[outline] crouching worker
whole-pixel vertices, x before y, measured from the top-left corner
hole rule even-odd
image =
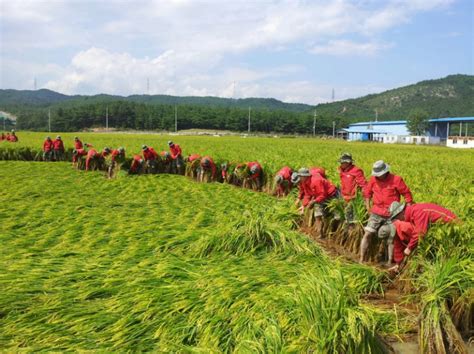
[[[84,157],[87,156],[87,151],[84,149],[74,149],[72,153],[72,163],[73,167],[77,169],[81,169],[81,170],[85,168],[85,164]]]
[[[200,168],[200,162],[201,156],[198,154],[192,154],[185,159],[185,176],[190,177],[194,179],[198,179],[199,178]]]
[[[405,203],[393,202],[389,209],[391,218],[394,220],[406,221],[412,224],[418,236],[423,236],[427,233],[430,226],[435,223],[440,223],[447,224],[445,223],[455,222],[459,220],[453,212],[436,204],[430,203],[417,203],[410,205],[405,205]]]
[[[169,174],[171,173],[172,161],[171,155],[170,153],[166,151],[162,151],[160,154],[160,172],[163,173]]]
[[[110,161],[108,166],[108,170],[107,172],[108,178],[113,178],[119,171],[121,167],[121,166],[125,160],[125,149],[122,147],[117,148],[119,149],[113,149],[110,155]]]
[[[215,181],[217,176],[216,173],[217,171],[216,166],[214,162],[211,157],[207,156],[206,156],[201,159],[200,163],[199,178],[198,177],[199,182],[213,182]]]
[[[288,195],[291,190],[292,186],[291,177],[293,172],[290,167],[286,166],[284,167],[278,171],[274,179],[275,183],[273,194],[277,196],[278,197],[280,197]]]
[[[144,173],[145,172],[154,174],[158,173],[158,167],[159,169],[158,162],[159,156],[157,152],[151,147],[146,146],[148,145],[144,145],[142,146],[143,156],[144,160],[146,164]]]
[[[248,186],[252,189],[254,190],[261,191],[264,182],[264,178],[262,166],[257,162],[248,162],[246,166],[248,170],[248,174],[247,175],[244,179],[244,186]]]
[[[379,238],[387,241],[388,257],[387,265],[391,267],[393,260],[396,264],[388,270],[394,272],[400,271],[408,256],[415,250],[418,244],[418,237],[412,224],[404,221],[396,220],[397,221],[387,223],[379,228],[378,234]]]
[[[85,165],[85,170],[88,171],[99,169],[100,160],[101,156],[95,149],[90,149],[87,153],[87,155]]]
[[[132,161],[129,171],[129,174],[142,174],[144,171],[144,162],[143,158],[139,155],[134,155]]]

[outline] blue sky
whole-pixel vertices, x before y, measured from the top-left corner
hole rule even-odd
[[[438,78],[457,73],[474,75],[474,12],[472,0],[418,0],[252,1],[151,0],[130,1],[126,0],[87,1],[71,0],[0,0],[0,88],[33,89],[35,77],[39,88],[47,88],[67,94],[93,94],[102,93],[127,95],[140,93],[232,97],[273,97],[284,101],[314,104],[330,101],[333,87],[337,99],[353,98],[425,80]]]

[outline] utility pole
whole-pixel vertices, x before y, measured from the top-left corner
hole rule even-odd
[[[313,128],[313,137],[315,136],[316,122],[317,112],[315,109],[314,113]]]
[[[378,111],[379,110],[375,109],[375,122],[378,122]]]
[[[50,133],[51,131],[51,112],[49,108],[48,113],[48,127]]]
[[[34,89],[36,92],[37,88],[37,80],[35,76],[34,78]]]
[[[177,132],[177,105],[175,105],[175,132]]]
[[[333,137],[335,137],[335,126],[336,122],[334,120],[333,122]]]
[[[6,118],[4,114],[3,117],[3,131],[6,131]]]
[[[108,133],[108,106],[106,106],[106,130]]]
[[[249,107],[248,118],[248,133],[250,133],[251,129],[251,107]]]

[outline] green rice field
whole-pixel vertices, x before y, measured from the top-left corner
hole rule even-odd
[[[0,178],[0,338],[0,349],[7,351],[81,351],[230,352],[247,353],[251,352],[388,353],[391,342],[403,340],[414,330],[421,351],[436,353],[446,350],[468,351],[466,344],[474,335],[474,236],[474,153],[439,147],[400,146],[298,138],[204,137],[172,136],[171,140],[181,145],[184,155],[195,153],[212,156],[216,161],[244,162],[258,160],[269,175],[281,167],[324,166],[331,181],[338,183],[337,159],[342,151],[349,151],[368,176],[374,160],[385,159],[394,173],[402,175],[418,202],[435,202],[452,210],[464,221],[460,224],[433,228],[396,282],[401,296],[390,305],[382,307],[371,298],[382,298],[391,283],[383,271],[369,265],[360,265],[328,254],[298,229],[300,218],[294,205],[295,194],[279,199],[267,194],[218,183],[198,183],[183,176],[161,174],[157,175],[123,176],[110,180],[103,173],[74,170],[69,162],[49,163],[25,160],[26,150],[32,155],[39,153],[46,134],[19,132],[19,144],[0,142],[0,161]],[[125,146],[128,158],[139,152],[142,143],[164,151],[171,136],[136,134],[60,133],[69,148],[75,135],[97,148]]]

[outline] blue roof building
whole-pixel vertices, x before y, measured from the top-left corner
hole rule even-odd
[[[411,135],[406,126],[407,120],[399,120],[397,121],[367,122],[362,122],[350,124],[348,128],[342,129],[339,133],[345,137],[348,141],[382,141],[388,135],[407,136]],[[443,140],[446,140],[450,132],[450,124],[460,124],[460,129],[462,133],[463,124],[467,125],[474,122],[474,117],[453,117],[451,118],[441,118],[429,119],[429,127],[426,132],[426,136],[439,137]]]

